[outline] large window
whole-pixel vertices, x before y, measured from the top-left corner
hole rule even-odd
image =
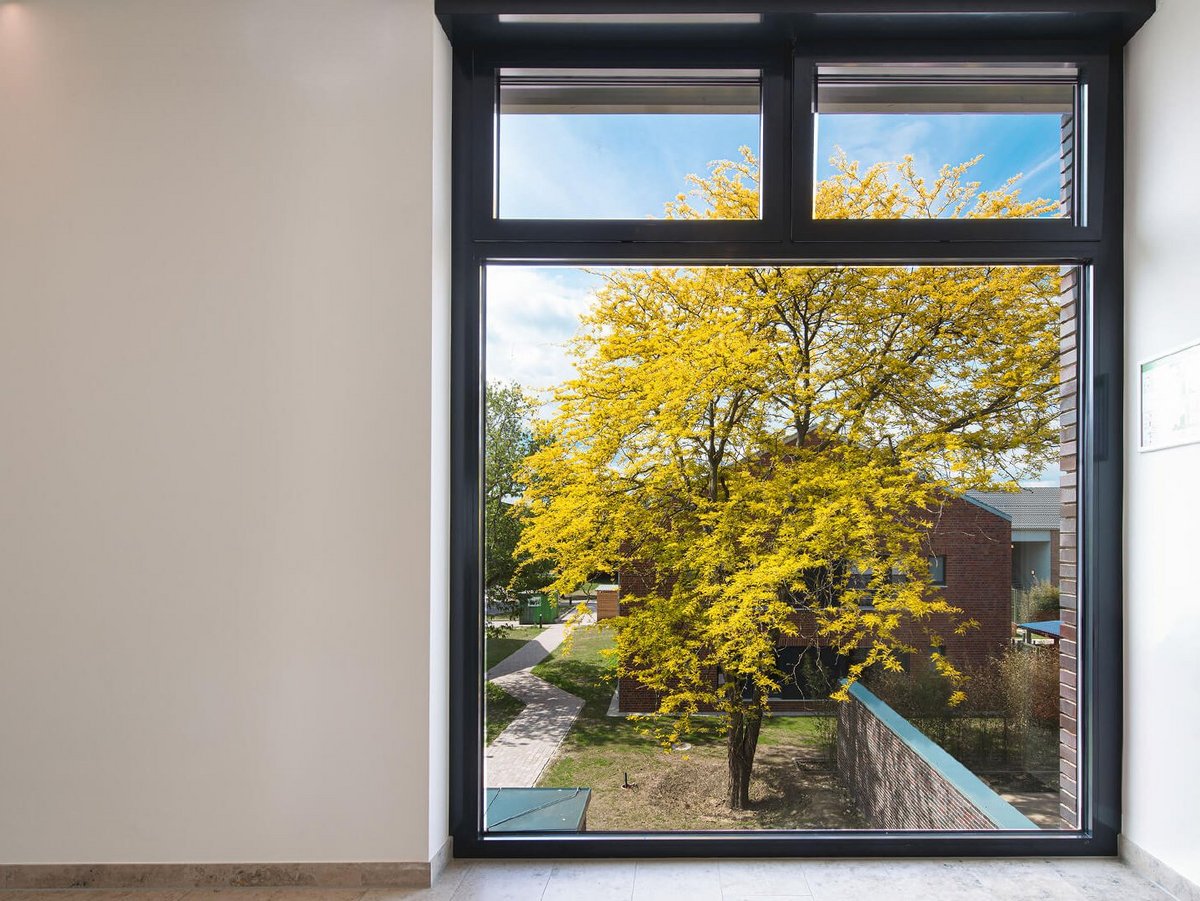
[[[453,19],[479,47],[459,46],[455,348],[455,491],[453,652],[465,663],[453,687],[456,850],[466,854],[661,854],[1110,853],[1116,835],[1118,728],[1110,704],[1118,685],[1115,582],[1104,582],[1120,517],[1112,405],[1120,350],[1119,246],[1105,230],[1120,220],[1108,154],[1119,118],[1106,86],[1118,61],[1100,44],[1048,41],[1027,57],[986,41],[849,43],[830,17],[827,40],[781,45],[772,30],[786,19],[746,21],[736,46],[715,48],[711,23],[658,23],[630,44],[618,25]],[[1014,555],[1038,535],[1042,576],[1014,587]],[[951,16],[924,20],[950,29],[975,27]],[[569,52],[551,35],[583,35]]]
[[[587,834],[768,829],[1071,829],[1059,810],[1059,651],[1011,641],[1023,599],[1011,589],[1014,517],[993,504],[1060,480],[1063,284],[1062,266],[716,266],[530,267],[500,264],[485,269],[485,587],[489,608],[483,780],[492,803],[522,796],[534,810],[586,802]],[[886,705],[906,726],[893,746],[879,742],[869,704]],[[511,804],[484,824],[516,832]],[[912,751],[928,771],[893,777]],[[959,811],[951,801],[964,793],[986,799]],[[1056,600],[1059,586],[1046,583],[1037,598]],[[731,190],[719,180],[701,179],[705,191]],[[928,810],[904,800],[922,791]],[[548,660],[523,656],[528,642]]]

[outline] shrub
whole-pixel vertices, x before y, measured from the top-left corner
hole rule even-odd
[[[969,767],[1016,767],[1033,772],[1056,768],[1058,716],[1058,651],[1052,647],[1011,647],[985,665],[970,672],[966,685],[967,701],[952,707],[949,703],[950,688],[928,667],[908,673],[890,673],[872,680],[868,687],[929,737]]]
[[[1033,622],[1057,618],[1060,607],[1060,590],[1057,586],[1047,582],[1038,582],[1032,588],[1014,593],[1014,622]]]

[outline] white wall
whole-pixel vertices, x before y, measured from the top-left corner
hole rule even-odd
[[[1200,338],[1200,178],[1200,111],[1194,86],[1200,81],[1200,5],[1193,0],[1159,0],[1156,14],[1127,48],[1127,279],[1126,350],[1128,389],[1126,400],[1126,736],[1124,832],[1128,839],[1194,883],[1200,883],[1200,622],[1200,594],[1195,563],[1200,542],[1200,446],[1195,445],[1144,454],[1138,452],[1136,381],[1138,362]]]
[[[429,804],[428,857],[432,860],[449,837],[449,644],[450,424],[449,419],[451,318],[450,314],[451,192],[451,48],[439,26],[433,22],[434,40],[433,69],[432,252],[432,363],[430,452],[431,456],[430,501],[431,554],[430,559],[429,701],[430,706],[428,770]],[[427,22],[431,2],[414,4]]]
[[[0,862],[426,861],[445,839],[445,509],[447,52],[428,0],[0,0]]]

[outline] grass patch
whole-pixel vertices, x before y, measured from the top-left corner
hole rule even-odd
[[[727,810],[725,790],[727,768],[725,740],[718,718],[697,718],[695,733],[687,737],[690,750],[667,753],[642,723],[606,716],[615,688],[615,659],[601,654],[614,643],[611,629],[596,626],[577,629],[571,642],[533,669],[536,675],[585,700],[584,708],[555,759],[550,763],[538,785],[550,787],[590,787],[593,793],[588,815],[589,831],[839,828],[861,828],[864,824],[834,777],[827,760],[827,741],[832,721],[827,717],[772,717],[763,724],[751,791],[753,809],[736,813]],[[622,787],[627,773],[631,789]]]
[[[582,626],[572,630],[565,641],[545,660],[533,668],[533,674],[585,700],[584,715],[605,716],[616,687],[616,659],[602,652],[613,647],[612,629],[602,626]]]
[[[504,691],[492,683],[488,681],[485,685],[485,705],[486,744],[491,744],[500,733],[519,715],[526,705],[520,700]]]
[[[485,642],[485,671],[490,669],[508,657],[530,640],[538,635],[541,630],[536,626],[518,626],[510,628],[504,638],[487,638]]]

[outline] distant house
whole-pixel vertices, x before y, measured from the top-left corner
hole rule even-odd
[[[1017,492],[968,492],[968,496],[1008,515],[1012,523],[1012,589],[1026,590],[1038,583],[1059,584],[1059,566],[1060,526],[1062,505],[1060,489],[1056,486],[1035,486],[1021,489]]]
[[[978,666],[1002,652],[1011,643],[1011,580],[1014,526],[1008,514],[977,496],[948,496],[936,514],[928,539],[928,551],[933,579],[949,602],[963,609],[962,619],[975,619],[980,626],[959,637],[946,623],[911,624],[902,638],[922,655],[929,652],[925,629],[931,627],[940,633],[945,643],[942,650],[955,665],[966,668]],[[828,688],[808,683],[804,657],[816,661],[828,675],[842,676],[852,661],[821,645],[812,613],[798,609],[795,619],[801,634],[785,639],[778,652],[779,665],[787,677],[771,707],[782,712],[810,709],[827,699]],[[618,710],[623,713],[650,712],[658,708],[655,694],[628,677],[619,680]],[[622,571],[612,593],[614,601],[625,591],[636,595],[651,591],[652,574],[641,566]]]

